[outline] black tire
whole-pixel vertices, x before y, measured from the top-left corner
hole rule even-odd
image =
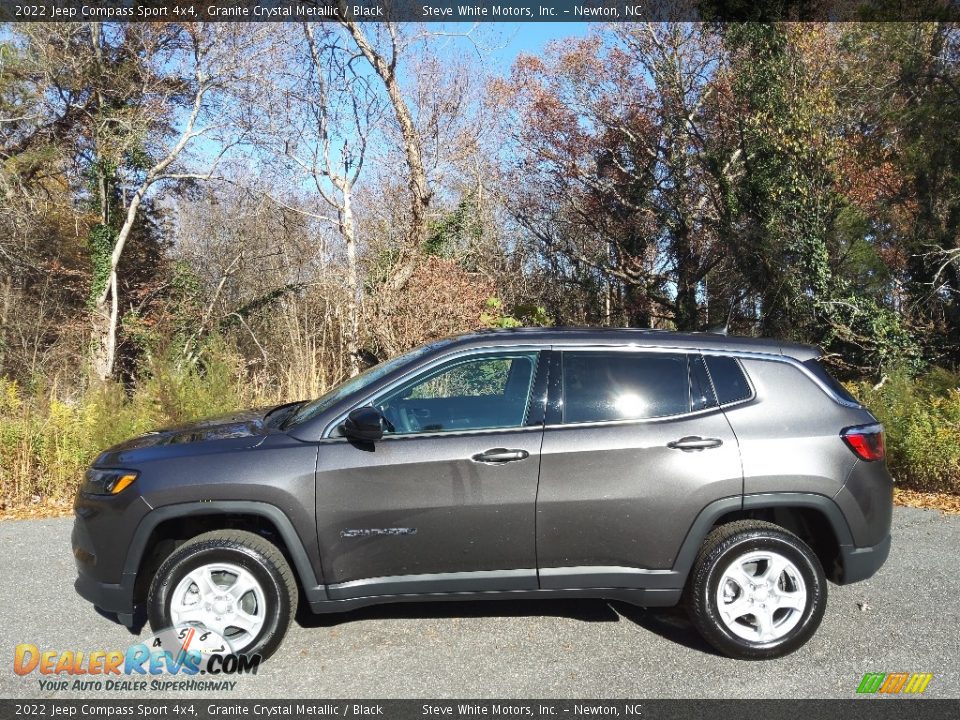
[[[204,533],[179,546],[162,564],[152,579],[147,599],[148,617],[154,633],[172,627],[170,604],[173,591],[188,573],[204,565],[220,562],[236,565],[250,572],[259,583],[264,592],[266,621],[252,642],[240,651],[245,655],[260,655],[264,660],[274,653],[279,646],[297,609],[298,591],[296,580],[288,563],[278,548],[267,540],[250,532],[234,530],[222,530]]]
[[[694,564],[685,592],[685,604],[692,623],[706,640],[719,651],[733,658],[755,660],[779,657],[793,652],[806,643],[819,627],[826,606],[827,594],[826,580],[820,562],[808,545],[795,535],[781,527],[768,522],[745,520],[734,522],[718,527],[706,538]],[[798,571],[806,588],[807,600],[796,625],[781,637],[771,641],[752,641],[741,637],[729,629],[721,617],[717,601],[717,593],[723,573],[736,558],[752,551],[773,551],[791,561]]]

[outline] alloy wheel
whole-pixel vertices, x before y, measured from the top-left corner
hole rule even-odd
[[[780,554],[769,550],[747,552],[731,562],[722,573],[716,594],[717,607],[723,623],[732,633],[745,640],[757,643],[768,643],[782,638],[797,626],[802,617],[808,601],[808,593],[800,570],[792,561]]]
[[[216,632],[227,640],[235,652],[241,651],[252,643],[260,633],[266,620],[266,604],[264,590],[254,576],[247,570],[237,565],[225,563],[215,563],[201,566],[191,571],[179,582],[171,596],[170,605],[170,617],[175,626],[184,625],[200,626]]]

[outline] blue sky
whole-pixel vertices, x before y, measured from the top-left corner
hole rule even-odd
[[[584,37],[589,31],[592,23],[553,22],[505,23],[478,23],[475,28],[477,45],[458,35],[472,30],[469,23],[436,24],[431,28],[449,33],[449,43],[440,42],[438,51],[441,57],[446,55],[482,63],[491,74],[506,75],[520,53],[539,54],[550,41],[574,37]],[[211,138],[203,137],[191,143],[190,154],[197,158],[208,161],[219,152],[220,146]],[[477,55],[477,46],[485,49],[483,59]]]
[[[587,34],[590,24],[586,23],[545,22],[541,23],[504,23],[502,29],[506,43],[502,50],[497,53],[499,59],[509,67],[515,57],[522,52],[533,54],[539,53],[549,41],[570,37],[580,37]]]
[[[477,46],[482,47],[486,53],[483,61],[495,73],[504,74],[508,72],[513,62],[520,53],[539,54],[550,41],[572,37],[583,37],[589,30],[591,23],[555,22],[505,23],[478,23],[472,29],[469,23],[445,24],[431,28],[450,33],[451,39],[448,45],[440,50],[442,56],[444,52],[459,56],[476,56],[476,48],[470,41],[455,36],[460,33],[471,32],[477,41]]]

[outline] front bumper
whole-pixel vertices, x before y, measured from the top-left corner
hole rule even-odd
[[[134,586],[136,578],[136,569],[125,571],[127,552],[136,527],[150,506],[139,496],[121,494],[115,497],[91,496],[80,493],[77,497],[74,507],[75,517],[71,539],[74,558],[78,574],[73,586],[79,595],[104,611],[116,614],[122,623],[132,627],[134,612]]]
[[[841,545],[840,550],[842,569],[839,584],[849,584],[864,580],[874,575],[885,562],[889,554],[891,546],[891,536],[887,535],[881,542],[873,546],[863,547],[857,547],[850,545]]]
[[[128,627],[132,627],[134,623],[135,608],[133,598],[133,586],[126,587],[122,584],[116,584],[102,583],[88,576],[81,573],[74,583],[75,590],[81,597],[90,602],[96,607],[105,612],[115,613],[119,621]]]

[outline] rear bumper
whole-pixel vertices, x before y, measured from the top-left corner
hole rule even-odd
[[[856,547],[848,545],[841,545],[840,550],[842,566],[842,573],[838,584],[849,584],[864,580],[874,575],[884,563],[889,555],[891,544],[891,536],[887,535],[881,542],[875,545],[866,547]]]

